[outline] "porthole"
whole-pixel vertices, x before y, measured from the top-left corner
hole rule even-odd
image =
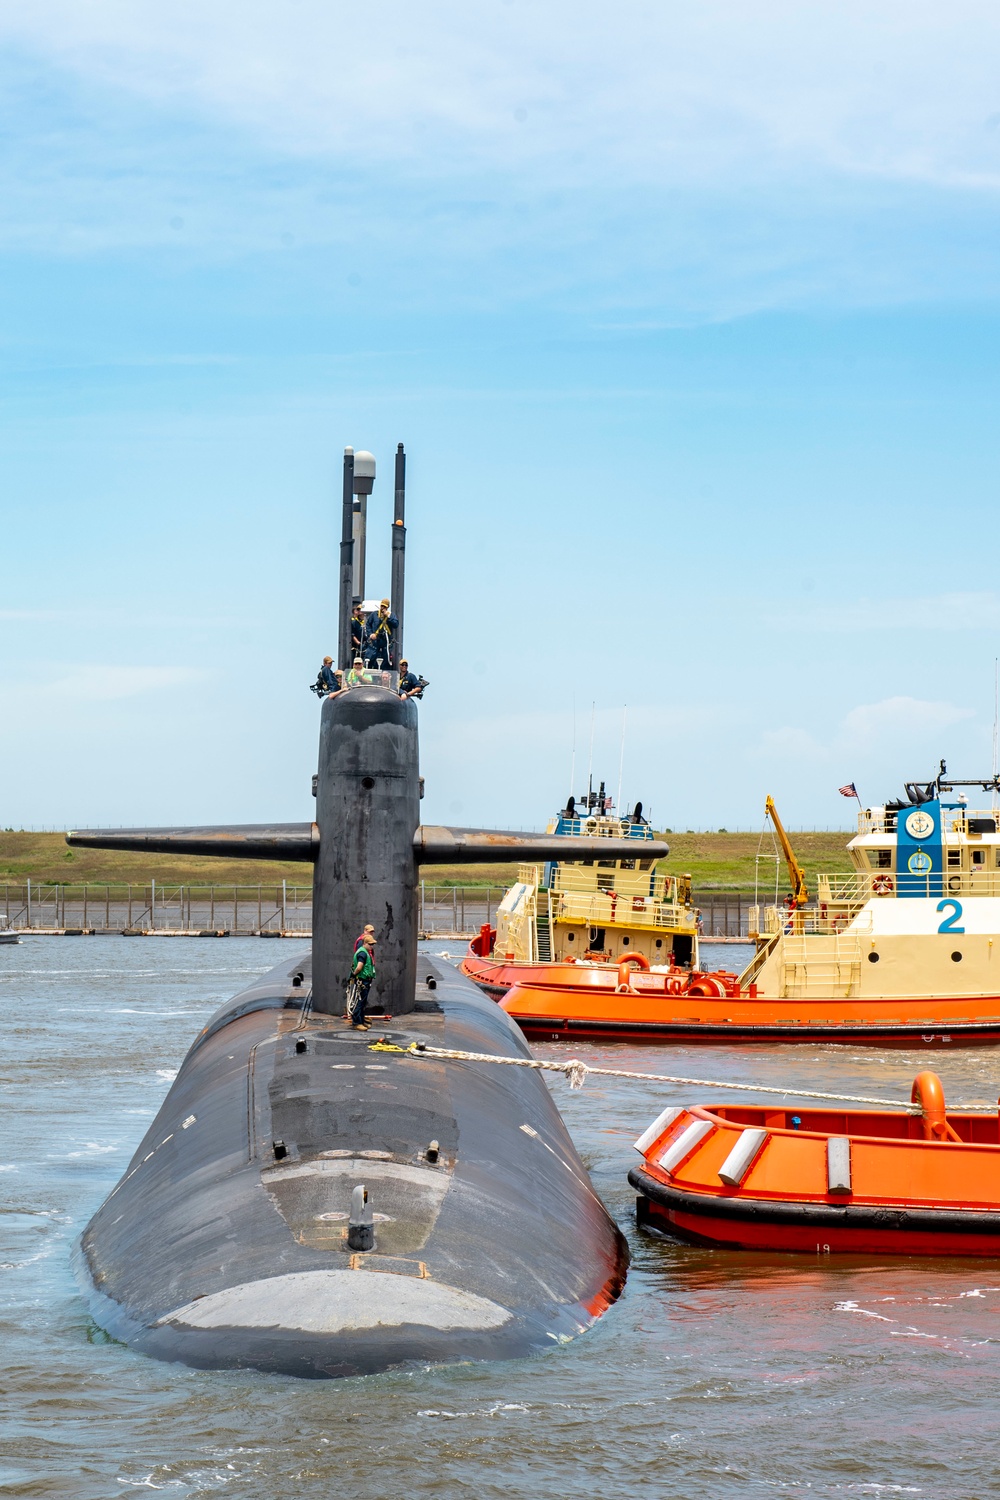
[[[630,940],[628,936],[623,936],[622,941],[622,946],[626,948],[629,944]]]
[[[365,776],[362,780],[361,784],[364,789],[370,791],[375,787],[375,779],[369,776]]]
[[[655,947],[658,949],[662,948],[662,939],[658,938],[655,941]]]
[[[956,963],[962,961],[963,955],[960,951],[953,951],[951,954],[951,960]]]
[[[575,939],[575,933],[571,932],[567,934],[567,941],[572,943]]]
[[[868,955],[868,961],[871,963],[878,963],[880,956],[877,952],[872,951]]]

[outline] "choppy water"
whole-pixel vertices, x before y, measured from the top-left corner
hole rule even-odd
[[[534,1360],[316,1383],[249,1375],[196,1372],[147,1360],[105,1339],[88,1317],[69,1270],[71,1242],[122,1171],[200,1023],[224,998],[279,959],[278,946],[255,939],[202,940],[51,937],[0,950],[0,1392],[0,1493],[92,1500],[152,1489],[178,1496],[291,1497],[553,1497],[912,1496],[941,1500],[981,1500],[1000,1491],[996,1383],[1000,1367],[1000,1264],[808,1258],[710,1252],[640,1237],[634,1229],[630,1141],[667,1102],[696,1102],[691,1090],[610,1081],[572,1094],[560,1079],[552,1086],[598,1188],[632,1242],[634,1261],[624,1298],[589,1335]],[[908,1096],[910,1082],[928,1056],[844,1047],[552,1047],[538,1051],[654,1071]],[[997,1100],[1000,1051],[949,1052],[934,1059],[952,1097]],[[715,959],[733,968],[741,955],[730,946]]]

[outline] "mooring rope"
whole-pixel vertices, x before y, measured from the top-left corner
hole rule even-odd
[[[915,1114],[923,1113],[921,1104],[909,1101],[795,1088],[784,1088],[728,1081],[592,1067],[577,1059],[559,1062],[507,1057],[453,1049],[438,1048],[421,1043],[413,1043],[406,1049],[382,1040],[370,1045],[369,1050],[400,1053],[411,1056],[485,1063],[534,1069],[560,1073],[566,1075],[570,1089],[581,1089],[589,1075],[688,1085],[709,1089],[727,1089],[797,1098],[803,1098],[883,1106]],[[960,1109],[972,1107],[968,1105],[951,1106]]]

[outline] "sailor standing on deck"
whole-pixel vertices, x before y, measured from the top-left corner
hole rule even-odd
[[[354,605],[351,618],[352,656],[361,656],[364,648],[366,631],[366,627],[361,604],[359,602]]]
[[[390,612],[390,602],[388,598],[383,598],[380,603],[378,611],[369,614],[366,621],[367,638],[365,648],[365,660],[370,665],[381,665],[384,669],[393,666],[392,655],[396,632],[398,628],[398,618]]]
[[[375,941],[374,933],[366,927],[360,943],[354,954],[348,992],[348,1014],[354,1029],[370,1029],[366,1019],[366,1008],[370,989],[376,973],[373,954]]]

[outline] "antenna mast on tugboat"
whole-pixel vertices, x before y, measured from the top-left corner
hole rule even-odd
[[[627,712],[627,703],[623,707],[623,716],[620,753],[619,778],[617,790],[616,804],[617,815],[621,817],[621,802],[625,743]]]
[[[992,802],[993,810],[996,811],[998,802],[997,787],[998,773],[1000,769],[998,762],[998,718],[1000,718],[1000,658],[995,658],[994,683],[994,713],[992,747],[992,775],[993,783]]]
[[[572,741],[570,785],[567,804],[567,808],[570,804],[570,800],[574,797],[575,779],[576,731],[575,693],[572,699]]]

